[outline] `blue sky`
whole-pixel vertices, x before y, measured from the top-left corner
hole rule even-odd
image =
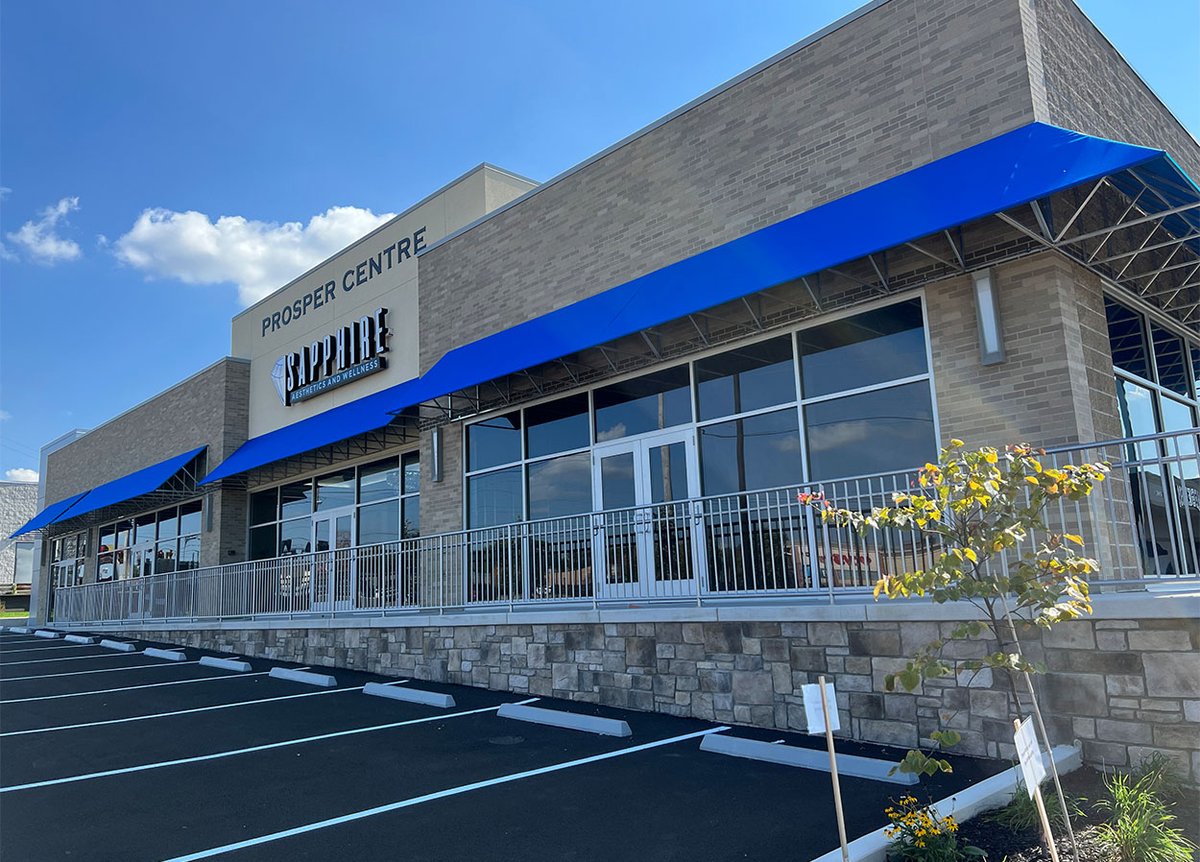
[[[241,307],[401,209],[483,160],[540,180],[551,177],[857,7],[854,1],[723,2],[449,2],[438,4],[321,0],[112,0],[4,0],[0,17],[0,215],[0,478],[18,478],[36,467],[39,446],[74,427],[92,428],[215,361],[229,350],[229,320]],[[1199,3],[1195,0],[1082,0],[1080,4],[1194,135],[1200,128]]]

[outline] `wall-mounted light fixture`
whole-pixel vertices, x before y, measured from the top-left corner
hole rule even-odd
[[[997,291],[993,277],[993,270],[989,268],[973,272],[975,302],[978,325],[980,360],[981,364],[986,366],[1003,362],[1005,357]]]
[[[432,429],[431,436],[431,453],[430,476],[432,482],[439,483],[443,480],[443,435],[441,426],[436,426]]]

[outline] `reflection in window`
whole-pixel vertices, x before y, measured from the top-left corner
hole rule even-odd
[[[420,534],[420,498],[417,494],[403,498],[402,506],[401,539],[417,538]]]
[[[570,515],[592,511],[591,464],[590,453],[582,452],[531,463],[528,468],[528,485],[529,517],[533,520]]]
[[[1185,397],[1189,395],[1190,389],[1187,366],[1187,357],[1182,339],[1156,326],[1151,327],[1154,345],[1157,374],[1157,381],[1161,386]]]
[[[527,441],[527,457],[533,458],[586,447],[590,444],[588,421],[588,398],[585,393],[529,407],[525,411],[525,418]]]
[[[267,559],[276,556],[277,550],[277,525],[272,524],[265,526],[254,527],[250,529],[249,554],[251,560]]]
[[[141,545],[154,542],[155,536],[156,518],[154,514],[150,514],[137,517],[134,521],[134,529],[133,544]]]
[[[801,483],[802,479],[802,465],[797,412],[794,408],[734,421],[705,426],[700,429],[700,455],[703,490],[704,495],[718,495]]]
[[[928,383],[919,382],[811,404],[805,410],[810,476],[812,480],[881,473],[911,468],[928,462],[936,456],[933,412]]]
[[[1145,334],[1142,319],[1140,315],[1106,297],[1105,305],[1110,344],[1115,367],[1146,379],[1152,379]]]
[[[596,442],[607,441],[667,428],[692,421],[690,376],[688,366],[682,365],[595,390]]]
[[[397,460],[394,458],[359,467],[359,502],[364,504],[392,498],[399,496],[400,471]]]
[[[355,468],[350,468],[339,472],[316,478],[316,511],[325,511],[353,506],[355,502]]]
[[[358,544],[365,545],[395,541],[400,538],[399,525],[399,500],[390,501],[364,506],[358,510]]]
[[[650,448],[648,453],[649,461],[650,502],[655,504],[683,500],[689,498],[687,452],[685,444],[680,441]]]
[[[467,430],[467,457],[469,470],[476,470],[517,461],[521,459],[520,414],[519,411],[487,419],[469,426]]]
[[[514,523],[523,520],[522,481],[522,468],[512,467],[490,473],[472,477],[468,481],[468,522],[473,528]]]
[[[298,516],[312,514],[312,480],[303,481],[282,486],[279,490],[280,494],[280,516],[285,519]]]
[[[414,451],[405,454],[401,457],[403,477],[403,491],[404,495],[417,494],[420,490],[420,470],[419,453]]]
[[[169,539],[174,538],[179,535],[178,509],[172,508],[158,513],[157,539]]]
[[[795,378],[791,337],[784,336],[699,360],[695,363],[700,419],[705,420],[746,412],[795,401]]]
[[[192,536],[179,539],[179,556],[177,564],[177,570],[183,570],[194,569],[199,567],[200,554],[200,540],[198,536]]]
[[[915,299],[802,330],[798,333],[803,395],[806,399],[926,373],[928,369],[921,301]]]
[[[180,508],[180,535],[196,534],[200,532],[201,528],[201,515],[202,505],[200,501],[191,502],[183,504]]]
[[[309,552],[311,548],[312,519],[306,517],[282,522],[280,526],[279,556],[287,556]]]

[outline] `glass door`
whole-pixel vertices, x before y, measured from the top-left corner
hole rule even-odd
[[[348,610],[354,608],[356,565],[354,544],[355,528],[355,512],[352,506],[345,509],[323,512],[313,517],[313,552],[312,605],[315,610],[335,611]]]
[[[699,481],[694,430],[686,429],[609,443],[595,449],[593,462],[596,548],[595,553],[599,596],[683,597],[695,595],[698,576],[704,565],[701,505],[693,499],[699,496]]]

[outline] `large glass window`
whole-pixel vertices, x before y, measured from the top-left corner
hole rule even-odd
[[[515,462],[521,460],[521,443],[520,412],[513,412],[505,415],[493,417],[468,426],[467,433],[467,458],[469,470],[476,470]]]
[[[703,493],[707,496],[757,490],[803,482],[798,415],[794,408],[731,421],[705,425],[700,428],[700,456]]]
[[[1152,373],[1147,345],[1144,320],[1141,315],[1106,297],[1105,305],[1109,336],[1114,365],[1117,369],[1122,370],[1146,379],[1151,379]]]
[[[590,443],[588,397],[585,393],[526,408],[524,412],[527,440],[527,457],[534,458],[587,447]]]
[[[927,373],[928,367],[921,301],[914,300],[859,314],[802,330],[798,334],[803,396],[809,398],[855,389]]]
[[[410,452],[311,479],[252,493],[250,497],[251,522],[248,545],[251,560],[305,553],[312,551],[313,513],[355,506],[358,545],[383,543],[418,536],[420,532],[420,469],[418,452]]]
[[[919,467],[937,453],[922,302],[915,298],[814,326],[795,335],[776,336],[593,390],[590,442],[587,393],[575,394],[466,426],[466,512],[468,528],[572,515],[590,511],[593,504],[592,445],[696,423],[702,494],[733,494],[797,484],[803,481]],[[674,476],[687,476],[687,468],[670,462],[686,450],[681,446],[653,451],[649,493],[654,500],[677,499],[687,491],[674,486]],[[601,468],[616,471],[624,459],[612,455]],[[796,386],[798,354],[803,376],[799,394]],[[618,505],[605,493],[605,507]],[[806,470],[805,443],[810,449]]]
[[[114,578],[137,577],[199,567],[203,504],[199,499],[182,504],[140,515],[131,519],[100,527],[100,543],[97,548],[97,579],[102,581]],[[86,555],[82,535],[77,545],[80,557]]]
[[[518,466],[470,477],[467,484],[468,502],[468,522],[473,527],[482,527],[514,523],[524,520],[522,484],[522,467]]]
[[[810,479],[814,481],[847,476],[874,474],[905,469],[933,460],[936,456],[936,440],[933,411],[928,383],[923,381],[815,403],[804,407]]]
[[[690,373],[688,366],[682,365],[597,389],[594,394],[596,418],[596,441],[602,442],[668,428],[692,421]]]
[[[87,552],[87,532],[83,532],[55,538],[50,544],[52,582],[53,586],[72,586],[83,582]]]
[[[533,462],[528,465],[528,494],[529,516],[531,520],[565,516],[592,511],[591,458],[589,451],[573,454]]]
[[[746,346],[695,362],[700,421],[757,410],[762,408],[794,402],[796,398],[795,369],[790,335]]]
[[[316,478],[316,484],[315,507],[316,511],[325,511],[353,506],[355,502],[355,492],[356,470],[352,468]]]

